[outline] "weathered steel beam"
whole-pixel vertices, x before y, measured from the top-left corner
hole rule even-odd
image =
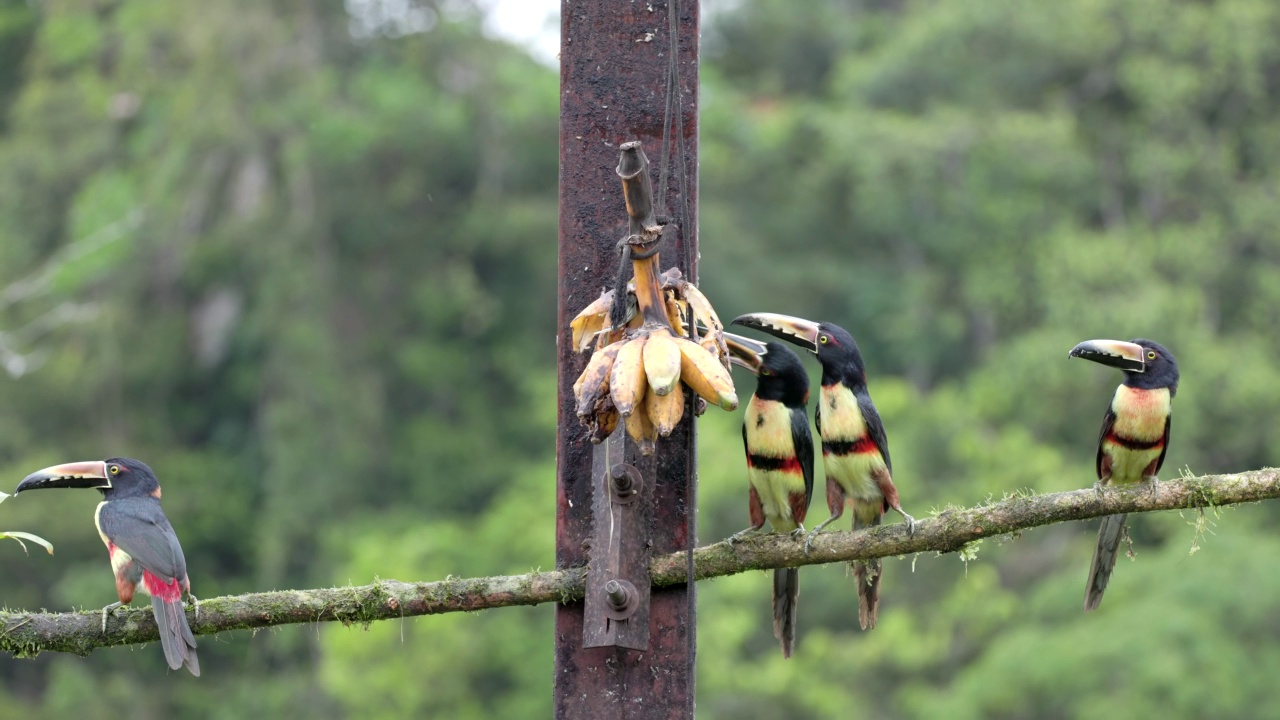
[[[561,31],[560,199],[558,324],[559,388],[559,423],[557,469],[557,568],[579,566],[588,560],[584,542],[591,536],[592,444],[576,416],[572,386],[586,360],[572,351],[568,324],[575,314],[613,283],[619,264],[617,241],[627,234],[627,217],[616,171],[620,143],[641,140],[653,167],[661,167],[671,40],[668,0],[563,0]],[[654,589],[650,601],[648,651],[617,647],[584,648],[583,602],[572,602],[557,607],[555,647],[555,715],[566,720],[631,719],[693,720],[695,618],[692,588],[676,586]],[[662,266],[678,265],[687,279],[697,282],[696,210],[699,10],[697,0],[678,0],[676,28],[678,81],[672,101],[666,163],[670,172],[667,195],[657,201],[682,227],[661,249]],[[659,440],[653,501],[652,551],[656,556],[689,547],[694,533],[690,515],[696,479],[693,422],[687,419],[670,437]],[[683,183],[688,197],[678,197]]]

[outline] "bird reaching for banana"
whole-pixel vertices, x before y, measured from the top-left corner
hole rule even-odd
[[[806,349],[815,354],[822,367],[821,388],[814,421],[822,442],[822,455],[827,481],[827,500],[831,516],[813,529],[806,540],[806,553],[811,547],[815,536],[844,513],[846,505],[852,505],[853,530],[880,525],[887,510],[893,509],[903,516],[909,533],[914,533],[915,519],[902,509],[897,488],[894,483],[886,431],[869,393],[865,366],[858,346],[848,331],[834,324],[770,313],[741,315],[731,323],[763,331]],[[882,569],[881,560],[854,561],[853,568],[859,600],[859,617],[862,630],[872,629],[876,626]]]
[[[746,369],[757,377],[757,388],[747,404],[742,430],[747,468],[750,526],[728,538],[731,544],[744,537],[761,532],[767,519],[774,532],[787,532],[800,537],[805,531],[803,526],[813,491],[814,448],[806,408],[809,397],[809,379],[799,357],[783,344],[775,342],[761,343],[741,336],[726,334],[733,363]],[[799,568],[774,569],[772,605],[775,637],[780,641],[783,657],[791,657],[795,644],[799,587]]]

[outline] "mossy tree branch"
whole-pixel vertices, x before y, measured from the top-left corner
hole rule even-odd
[[[929,552],[953,552],[978,539],[1008,534],[1043,525],[1108,515],[1236,504],[1280,497],[1280,470],[1267,469],[1237,474],[1194,477],[1160,483],[1154,493],[1149,487],[1109,490],[1099,494],[1090,489],[1044,495],[1016,496],[968,509],[952,509],[918,522],[914,536],[909,536],[901,523],[858,532],[828,532],[818,537],[811,556],[804,556],[802,541],[785,536],[769,535],[746,540],[732,547],[723,541],[694,550],[695,577],[699,580],[757,570]],[[194,633],[204,635],[231,630],[310,622],[367,623],[378,620],[581,599],[584,594],[584,567],[528,574],[412,583],[384,579],[367,586],[257,593],[201,600],[198,619],[188,610]],[[28,658],[46,650],[86,655],[96,648],[157,641],[157,629],[148,606],[118,611],[103,634],[99,611],[53,613],[0,610],[0,652]],[[651,574],[655,587],[685,583],[687,555],[679,553],[652,559]]]

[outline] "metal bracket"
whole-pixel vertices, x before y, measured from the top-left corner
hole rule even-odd
[[[638,445],[628,438],[624,428],[619,427],[606,441],[594,449],[592,469],[593,486],[592,505],[593,528],[586,585],[584,624],[584,647],[617,646],[646,651],[649,645],[649,605],[651,585],[649,571],[652,501],[656,464],[654,457],[641,455]]]

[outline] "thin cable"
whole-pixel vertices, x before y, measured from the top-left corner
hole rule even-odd
[[[669,162],[670,155],[669,136],[671,122],[673,94],[676,90],[675,85],[678,74],[678,25],[677,8],[678,0],[668,0],[668,28],[669,44],[662,137],[659,184],[657,201],[658,205],[657,210],[660,216],[666,216]]]
[[[676,114],[677,178],[680,210],[678,224],[683,252],[683,265],[693,283],[697,279],[692,256],[690,239],[694,234],[689,223],[688,167],[685,158],[683,99],[679,79],[679,0],[668,0],[668,15],[669,57],[663,128],[662,159],[660,164],[659,209],[666,211],[668,166],[671,152],[669,141],[673,99],[676,106]],[[697,540],[697,445],[696,422],[691,421],[689,427],[689,447],[687,473],[686,527],[687,531],[686,593],[690,622],[686,628],[687,654],[690,665],[690,685],[694,682],[696,663],[696,592],[694,550]],[[696,704],[696,693],[691,686],[688,698],[691,714]],[[687,326],[690,337],[696,337],[695,321],[690,317]],[[691,416],[695,401],[690,392],[686,410]]]

